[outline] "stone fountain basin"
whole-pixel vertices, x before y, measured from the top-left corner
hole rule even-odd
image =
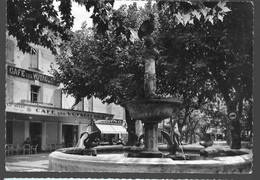
[[[155,99],[157,98],[151,99],[136,99],[124,102],[121,105],[128,109],[130,116],[135,119],[142,120],[142,122],[151,122],[149,121],[156,122],[161,122],[161,120],[165,119],[171,116],[181,104],[181,101],[179,101],[173,98],[161,98]]]
[[[127,157],[127,159],[123,153],[113,153],[114,149],[107,147],[102,147],[100,151],[110,151],[110,153],[105,154],[101,153],[96,156],[86,156],[71,154],[67,154],[66,152],[70,153],[75,148],[67,148],[61,149],[57,151],[52,152],[49,156],[49,170],[53,171],[70,172],[99,172],[132,173],[203,173],[207,174],[208,173],[227,174],[231,173],[236,174],[246,174],[251,173],[252,167],[252,151],[248,149],[240,149],[239,151],[244,155],[221,157],[216,157],[209,160],[173,160],[169,158],[133,158]],[[117,152],[120,148],[118,146]]]

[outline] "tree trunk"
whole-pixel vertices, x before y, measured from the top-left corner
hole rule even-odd
[[[228,145],[231,145],[231,127],[230,120],[226,117],[228,116],[223,117],[225,118],[225,123],[226,129],[225,134],[225,138]]]
[[[238,103],[234,101],[232,101],[232,102],[228,104],[228,112],[232,111],[236,111],[238,115],[238,118],[235,120],[230,120],[229,118],[230,126],[231,139],[231,143],[230,145],[231,149],[241,149],[241,133],[240,122],[239,120],[242,113],[241,105],[242,107],[241,101]],[[237,111],[237,106],[239,103],[239,107]]]
[[[185,143],[188,143],[190,141],[188,140],[189,138],[188,139],[189,136],[188,132],[186,132],[185,135]]]
[[[225,137],[226,137],[226,141],[228,145],[231,145],[231,126],[229,122],[225,123],[227,124],[226,128],[227,126]]]
[[[231,124],[231,146],[230,144],[231,148],[232,149],[241,149],[241,137],[240,133],[241,135],[240,123],[239,119],[235,121],[232,121]]]
[[[193,134],[193,143],[196,143],[196,135],[194,131]]]

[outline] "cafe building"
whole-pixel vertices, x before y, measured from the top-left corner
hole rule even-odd
[[[49,72],[51,64],[55,66],[55,58],[48,49],[39,46],[35,46],[36,52],[34,55],[23,53],[16,47],[16,41],[14,38],[7,36],[6,43],[6,109],[5,113],[6,117],[6,144],[17,144],[21,145],[28,136],[34,145],[38,144],[38,150],[44,151],[49,149],[51,144],[61,145],[65,147],[73,146],[77,143],[81,133],[86,131],[91,132],[95,127],[95,121],[100,120],[112,120],[119,117],[122,128],[125,121],[124,108],[113,104],[108,105],[99,102],[102,102],[94,98],[86,99],[82,100],[74,109],[70,109],[74,102],[73,98],[63,94],[59,85],[55,83],[53,77]]]

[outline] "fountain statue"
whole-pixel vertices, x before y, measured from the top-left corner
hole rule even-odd
[[[159,97],[156,93],[156,80],[155,63],[155,59],[159,54],[158,50],[156,49],[154,40],[152,36],[152,33],[154,29],[154,15],[150,14],[150,19],[143,22],[138,31],[139,38],[144,40],[145,49],[148,56],[144,59],[145,63],[144,86],[144,98],[139,98],[122,103],[122,105],[128,110],[130,115],[133,119],[140,120],[144,123],[144,127],[145,131],[144,136],[145,147],[140,151],[140,157],[161,157],[164,155],[158,149],[158,125],[162,120],[170,117],[181,104],[181,102],[175,99],[171,98],[167,98]]]
[[[136,146],[140,146],[144,144],[144,139],[143,141],[144,137],[144,134],[141,134],[138,138],[136,145]]]
[[[196,133],[202,141],[199,144],[205,148],[212,146],[214,143],[214,135],[211,133],[206,133],[205,128],[207,127],[200,127],[197,131]]]
[[[84,148],[84,151],[83,149],[82,154],[86,155],[90,155],[95,156],[97,155],[97,150],[93,147],[100,145],[100,137],[101,135],[99,131],[95,131],[90,133],[87,132],[83,132],[80,136],[80,138],[76,146],[77,147]]]
[[[179,143],[175,136],[174,135],[173,142],[170,137],[170,136],[167,132],[163,131],[161,131],[162,136],[166,139],[167,143],[167,148],[169,153],[171,153],[168,155],[176,155],[176,152],[179,148]]]

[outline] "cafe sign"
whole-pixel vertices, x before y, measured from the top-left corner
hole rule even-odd
[[[94,122],[97,124],[118,124],[123,125],[124,121],[119,119],[112,119],[108,120],[98,120]]]
[[[86,118],[100,119],[104,119],[108,118],[112,119],[113,117],[113,115],[112,114],[108,114],[89,112],[77,111],[62,109],[49,108],[45,107],[35,106],[30,106],[22,104],[18,104],[8,103],[6,105],[6,112],[22,113],[26,114],[39,115],[51,116],[66,117]]]
[[[53,85],[57,85],[55,86],[59,85],[55,82],[54,77],[49,76],[35,72],[19,68],[8,65],[7,68],[7,74],[10,75],[14,76],[31,80],[35,80],[40,82],[49,84]]]

